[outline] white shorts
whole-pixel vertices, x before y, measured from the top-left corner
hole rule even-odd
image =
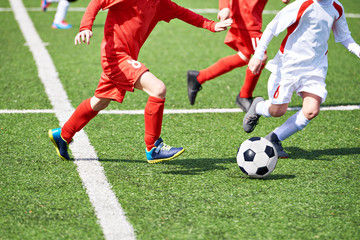
[[[309,77],[307,76],[303,76],[298,79],[287,79],[281,78],[276,75],[272,73],[269,78],[268,83],[268,94],[272,104],[279,104],[290,103],[292,95],[294,91],[301,97],[301,92],[306,92],[314,94],[322,98],[321,103],[322,103],[326,100],[327,94],[325,79],[321,77],[317,76],[313,76]]]

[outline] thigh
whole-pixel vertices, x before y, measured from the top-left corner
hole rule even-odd
[[[136,82],[135,84],[135,88],[146,92],[148,95],[164,99],[165,98],[166,90],[165,84],[150,72],[146,70],[146,72],[142,74]]]

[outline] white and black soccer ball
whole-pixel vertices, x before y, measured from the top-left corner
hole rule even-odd
[[[262,178],[268,176],[275,168],[277,163],[278,157],[277,152],[272,143],[268,140],[264,138],[260,137],[252,137],[252,138],[245,140],[240,146],[238,150],[237,157],[237,163],[242,172],[249,176],[253,178]]]

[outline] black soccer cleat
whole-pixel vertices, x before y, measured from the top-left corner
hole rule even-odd
[[[271,142],[275,148],[278,154],[278,158],[289,158],[289,154],[283,150],[283,148],[280,141],[277,136],[274,132],[270,132],[265,138]]]
[[[199,72],[197,71],[188,71],[187,74],[187,78],[188,94],[188,98],[190,102],[191,105],[194,105],[197,93],[202,89],[202,87],[200,83],[198,82],[197,77],[199,74]]]
[[[248,112],[249,109],[253,101],[253,98],[252,97],[248,98],[241,98],[238,94],[235,101],[235,102],[244,112]]]
[[[258,98],[255,98],[250,107],[248,111],[245,115],[243,119],[243,128],[245,132],[250,133],[253,131],[258,123],[258,121],[261,115],[256,114],[256,106],[259,102],[264,101],[264,98],[260,97],[256,97]]]

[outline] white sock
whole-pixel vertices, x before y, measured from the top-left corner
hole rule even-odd
[[[301,110],[296,113],[286,120],[286,122],[279,127],[274,130],[274,132],[278,137],[278,138],[281,142],[296,132],[306,127],[306,125],[311,121],[306,118],[302,112],[302,110]]]
[[[259,102],[256,106],[256,110],[255,108],[256,114],[267,117],[271,117],[270,113],[269,112],[269,108],[271,104],[270,100],[266,100],[266,101]]]
[[[55,13],[54,23],[60,23],[65,20],[67,14],[68,8],[70,4],[67,0],[59,0],[59,2],[57,8],[56,15]]]

